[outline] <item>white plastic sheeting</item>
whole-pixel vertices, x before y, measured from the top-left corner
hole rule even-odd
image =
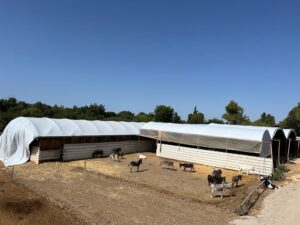
[[[18,117],[10,122],[6,127],[0,137],[0,160],[4,162],[5,166],[15,165],[24,163],[29,160],[30,154],[29,146],[32,141],[38,137],[57,137],[80,136],[97,136],[120,135],[139,135],[139,128],[143,126],[144,123],[127,122],[101,121],[71,120],[67,119],[32,118],[28,117]]]
[[[181,124],[169,123],[150,122],[141,127],[142,129],[162,131],[186,134],[191,134],[203,136],[218,137],[230,139],[247,140],[251,141],[264,142],[270,142],[270,135],[265,135],[267,129],[243,129],[242,127],[230,126],[213,126],[201,124]]]
[[[270,134],[272,139],[273,139],[276,134],[277,131],[278,133],[278,130],[282,130],[280,128],[276,127],[269,127],[259,126],[243,125],[236,125],[222,124],[210,123],[209,126],[227,127],[243,128],[247,129],[258,130],[264,130],[262,131],[268,130]]]
[[[270,156],[270,148],[271,138],[268,130],[264,129],[252,129],[230,126],[218,126],[186,124],[162,123],[150,122],[144,125],[140,130],[140,135],[160,139],[164,142],[168,142],[205,147],[215,149],[223,149],[241,152],[260,154],[265,157]],[[157,133],[160,132],[160,135]]]
[[[285,135],[285,137],[288,139],[292,137],[290,136],[296,137],[296,133],[295,133],[294,129],[283,129],[283,131]]]

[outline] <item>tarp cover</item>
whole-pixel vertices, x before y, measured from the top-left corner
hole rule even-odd
[[[38,137],[52,137],[85,136],[97,136],[120,135],[139,135],[139,128],[143,126],[144,123],[128,122],[102,121],[73,120],[65,119],[34,118],[28,117],[18,117],[10,122],[6,127],[0,137],[0,160],[4,162],[5,166],[21,164],[25,163],[30,158],[30,151],[29,146],[32,141]]]
[[[227,127],[244,128],[256,130],[264,130],[262,131],[268,130],[270,134],[272,139],[273,139],[277,132],[281,130],[280,128],[276,127],[271,127],[259,126],[243,125],[236,125],[222,124],[210,123],[209,126],[216,126]]]
[[[250,129],[241,127],[229,126],[219,126],[184,124],[165,123],[149,122],[144,125],[140,130],[140,135],[168,142],[204,147],[216,149],[223,149],[235,151],[259,154],[263,156],[269,156],[270,154],[269,144],[271,143],[271,138],[268,129]]]
[[[294,129],[283,129],[283,133],[284,132],[286,138],[289,139],[294,139],[295,141],[296,137],[296,134]]]

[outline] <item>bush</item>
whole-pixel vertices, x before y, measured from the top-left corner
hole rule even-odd
[[[277,164],[275,168],[277,168],[275,169],[283,173],[290,171],[289,170],[289,168],[282,164],[283,165]]]
[[[277,164],[275,168],[275,171],[272,178],[274,179],[272,180],[278,181],[283,180],[285,178],[284,173],[288,172],[290,170],[284,165]]]

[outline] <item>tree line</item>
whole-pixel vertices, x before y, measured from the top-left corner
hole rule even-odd
[[[222,119],[216,118],[210,119],[206,119],[202,112],[198,111],[197,107],[194,107],[193,111],[189,114],[186,121],[182,119],[178,113],[171,106],[161,105],[156,106],[153,112],[148,113],[142,112],[135,114],[129,111],[113,112],[106,110],[104,105],[94,103],[89,105],[78,107],[79,106],[67,107],[56,105],[52,106],[39,102],[33,104],[27,103],[23,101],[19,101],[15,98],[9,98],[7,99],[0,99],[0,133],[4,129],[8,122],[15,118],[20,116],[33,117],[65,118],[74,119],[99,120],[147,122],[151,121],[162,122],[185,123],[194,124],[217,123],[223,123],[244,125],[267,126],[276,126],[275,117],[264,112],[261,114],[260,118],[254,121],[250,121],[249,117],[244,113],[244,109],[236,102],[232,100],[226,105],[224,114],[222,115]],[[283,128],[294,128],[299,135],[300,133],[300,102],[299,104],[290,111],[286,119],[285,119],[277,125]]]

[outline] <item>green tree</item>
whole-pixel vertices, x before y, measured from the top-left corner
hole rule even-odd
[[[205,122],[204,119],[204,114],[198,111],[196,106],[195,105],[193,113],[190,113],[188,116],[188,118],[187,123],[192,124],[203,124]]]
[[[173,117],[174,113],[174,109],[172,107],[164,105],[157,105],[154,111],[154,120],[157,122],[172,122]]]
[[[173,116],[172,121],[174,123],[182,123],[181,117],[179,116],[177,112],[175,112]]]
[[[134,118],[134,121],[137,122],[148,122],[153,121],[154,117],[154,114],[152,113],[147,114],[143,112],[138,113]]]
[[[270,114],[266,114],[264,111],[261,115],[261,118],[253,122],[253,125],[258,126],[275,126],[275,117]]]
[[[214,119],[210,119],[206,122],[209,124],[210,123],[223,124],[224,124],[224,121],[220,119],[216,118],[212,118]]]
[[[300,132],[300,103],[298,103],[298,105],[291,110],[288,114],[288,115],[280,124],[281,127],[284,128],[293,128],[299,136]]]
[[[133,113],[129,111],[122,111],[118,113],[118,117],[119,117],[121,121],[133,121],[134,117],[134,113]]]
[[[222,118],[228,121],[229,124],[240,124],[244,125],[246,124],[250,124],[250,122],[249,118],[245,115],[244,116],[244,111],[242,107],[238,105],[239,104],[234,101],[232,99],[226,107],[225,106],[226,111],[223,115]]]

